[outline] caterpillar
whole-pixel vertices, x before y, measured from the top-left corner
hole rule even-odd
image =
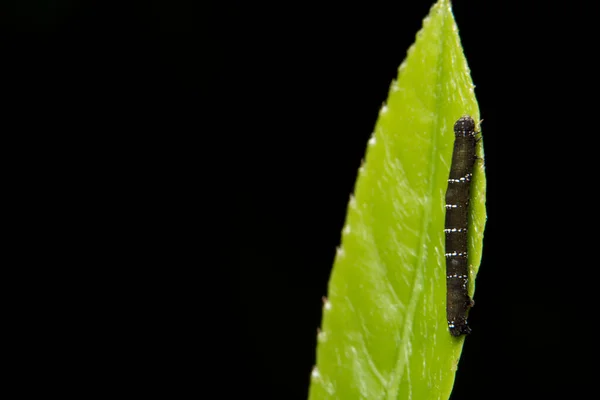
[[[468,293],[469,266],[468,261],[468,242],[469,202],[471,182],[476,155],[477,132],[475,132],[475,122],[470,116],[466,115],[457,120],[454,126],[455,139],[451,165],[445,201],[445,249],[447,293],[447,321],[451,335],[458,336],[471,333],[471,329],[467,322],[467,315],[469,310],[474,304]]]

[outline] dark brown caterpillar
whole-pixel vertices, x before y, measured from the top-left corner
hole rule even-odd
[[[463,116],[454,125],[455,140],[446,196],[445,237],[445,250],[447,281],[447,319],[450,332],[454,337],[470,333],[471,329],[467,323],[467,313],[474,303],[468,294],[469,267],[468,262],[468,223],[470,188],[474,165],[476,158],[476,142],[475,121],[469,116]]]

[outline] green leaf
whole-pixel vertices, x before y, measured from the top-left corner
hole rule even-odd
[[[324,304],[322,326],[318,336],[317,363],[311,375],[310,399],[447,399],[450,394],[464,339],[451,336],[447,327],[444,240],[445,197],[454,141],[453,125],[463,114],[470,114],[477,122],[480,116],[468,67],[461,45],[449,0],[439,0],[432,8],[399,70],[397,81],[392,83],[387,102],[382,108],[367,149],[366,160],[359,172],[354,195],[349,202],[346,221],[329,284],[328,297]],[[469,246],[470,282],[469,293],[473,295],[475,277],[479,267],[485,221],[485,180],[483,160],[476,161],[471,193],[470,236]],[[483,141],[478,141],[478,156],[483,157]]]

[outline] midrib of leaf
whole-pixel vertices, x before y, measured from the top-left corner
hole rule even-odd
[[[387,399],[392,400],[397,399],[401,381],[405,371],[408,370],[410,353],[410,343],[408,339],[412,330],[414,321],[414,316],[418,302],[421,298],[423,292],[424,284],[423,273],[428,260],[428,252],[424,251],[428,235],[421,235],[419,246],[419,261],[413,281],[410,300],[406,315],[406,321],[401,338],[402,346],[396,365],[394,372],[387,386]],[[435,184],[435,179],[429,179],[429,195],[421,227],[421,232],[428,232],[432,222],[432,212]],[[433,144],[430,151],[430,159],[436,161],[429,164],[428,176],[432,178],[440,162],[438,157],[435,157],[438,147],[438,135],[432,135],[432,140]],[[446,44],[446,37],[441,35],[442,39],[439,43],[438,60],[436,79],[439,81],[443,67],[443,59],[442,55]],[[436,96],[436,110],[440,109],[440,100],[441,96]],[[442,18],[442,26],[441,31],[445,30],[447,22],[447,18]],[[434,128],[436,132],[439,128],[439,119],[434,119]],[[441,87],[436,84],[436,88]]]

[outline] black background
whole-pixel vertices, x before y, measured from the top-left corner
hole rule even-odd
[[[244,397],[306,399],[324,296],[349,197],[372,129],[389,87],[432,2],[288,3],[157,1],[118,4],[61,0],[50,2],[22,1],[5,3],[2,15],[3,88],[5,133],[24,138],[33,148],[57,147],[85,166],[86,174],[67,180],[100,182],[108,190],[97,192],[109,203],[126,202],[130,207],[114,206],[120,211],[151,210],[152,219],[137,214],[125,229],[155,232],[155,226],[170,227],[159,235],[175,239],[167,245],[165,263],[150,270],[166,276],[145,277],[156,283],[150,299],[135,308],[142,314],[164,301],[171,306],[140,322],[166,333],[167,341],[151,340],[158,349],[173,346],[174,352],[154,350],[141,358],[163,371],[169,369],[155,359],[170,359],[178,387],[216,390],[215,398]],[[452,399],[546,396],[560,389],[579,390],[586,381],[576,367],[574,342],[587,346],[580,333],[591,330],[593,319],[573,317],[572,310],[594,304],[571,279],[584,244],[565,245],[577,215],[590,207],[589,193],[573,181],[592,159],[577,156],[581,132],[574,128],[591,116],[577,109],[582,97],[571,89],[586,87],[585,57],[568,46],[564,33],[581,25],[558,10],[515,2],[455,1],[453,7],[482,115],[488,185],[488,215],[482,263],[470,322],[474,332],[466,340]],[[206,366],[225,383],[198,383]],[[578,195],[578,209],[561,206]],[[208,353],[216,353],[220,362],[209,361]],[[92,168],[88,157],[99,162]]]

